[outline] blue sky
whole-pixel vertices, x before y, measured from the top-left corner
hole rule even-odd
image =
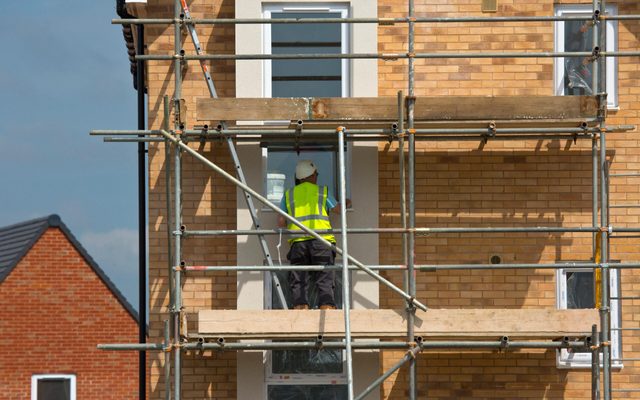
[[[58,1],[44,0],[14,1],[2,0],[0,10],[5,17],[0,27],[3,55],[0,59],[0,219],[1,226],[55,213],[59,215],[75,235],[137,309],[137,144],[103,143],[101,138],[88,136],[91,129],[135,129],[137,125],[136,93],[133,88],[126,50],[120,26],[109,24],[115,16],[115,0],[85,1],[76,0]]]

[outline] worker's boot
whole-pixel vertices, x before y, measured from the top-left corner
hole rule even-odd
[[[299,304],[301,305],[296,305],[293,307],[295,311],[296,310],[308,310],[309,308],[310,307],[306,304]]]
[[[336,306],[326,304],[328,305],[322,305],[318,308],[321,310],[335,310],[337,309]]]

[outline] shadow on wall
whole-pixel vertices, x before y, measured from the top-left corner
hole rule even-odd
[[[572,150],[573,142],[551,141],[544,149],[541,145],[531,150],[514,151],[487,149],[454,152],[420,149],[416,155],[416,227],[562,227],[591,226],[592,196],[592,158],[590,143]],[[492,233],[488,234],[436,234],[416,237],[416,264],[548,263],[565,260],[589,260],[591,256],[591,233]],[[417,280],[418,298],[426,299],[428,307],[463,308],[491,307],[498,308],[555,307],[555,298],[544,293],[555,291],[553,270],[482,270],[419,272]],[[380,164],[384,166],[380,179],[381,214],[380,225],[384,227],[400,226],[399,185],[397,167],[397,149],[380,153]],[[400,235],[381,235],[380,258],[384,264],[402,263]],[[404,305],[397,295],[385,295],[386,288],[381,288],[381,308],[400,308]],[[402,283],[402,275],[399,271],[386,274],[395,282]],[[612,150],[608,157],[612,159],[615,154]]]
[[[509,352],[499,352],[477,351],[478,352],[422,353],[418,356],[417,372],[418,398],[457,399],[504,399],[527,398],[538,399],[549,398],[564,399],[567,388],[567,371],[555,369],[555,351]],[[389,381],[387,391],[389,399],[408,399],[408,367],[403,367],[393,381]],[[590,388],[590,381],[587,377],[584,381],[585,394]],[[403,355],[399,354],[388,361],[389,366]]]

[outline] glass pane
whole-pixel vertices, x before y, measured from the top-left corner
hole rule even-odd
[[[56,378],[58,379],[39,379],[37,386],[37,400],[70,400],[70,379]]]
[[[272,24],[272,42],[280,43],[283,42],[341,42],[341,29],[340,24],[334,23],[329,24]],[[274,12],[270,15],[273,19],[286,18],[310,18],[314,19],[321,18],[341,18],[341,13],[332,13],[320,12],[316,13],[310,12]]]
[[[347,389],[347,385],[268,385],[268,400],[342,400],[348,398]]]
[[[566,272],[567,300],[567,308],[570,309],[595,308],[594,289],[594,277],[592,271],[587,271],[583,272]]]
[[[306,159],[312,160],[318,169],[318,184],[328,186],[330,194],[336,198],[336,160],[337,154],[333,151],[325,151],[301,150],[299,154],[294,150],[285,151],[268,149],[267,164],[267,197],[278,206],[285,190],[294,187],[295,168],[298,161]]]
[[[272,79],[272,97],[342,97],[342,59],[333,60],[272,60],[272,76],[279,79]],[[273,24],[272,29],[272,54],[332,54],[341,53],[342,46],[340,24]],[[271,18],[339,18],[341,13],[302,13],[274,12]]]
[[[341,81],[274,81],[272,84],[272,97],[341,97]]]
[[[587,58],[575,57],[564,57],[564,64],[565,69],[564,86],[566,95],[592,95],[592,76],[593,66],[591,62],[587,62]],[[564,25],[565,43],[565,51],[570,52],[582,52],[586,51],[591,52],[593,48],[592,28],[583,21],[565,21]]]

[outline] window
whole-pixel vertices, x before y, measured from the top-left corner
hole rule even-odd
[[[268,60],[264,62],[264,97],[345,97],[349,95],[349,60],[315,60]],[[328,187],[332,195],[339,200],[338,181],[338,158],[336,145],[316,144],[308,144],[298,147],[288,144],[265,144],[263,148],[265,191],[268,199],[278,204],[286,189],[294,186],[294,172],[297,161],[303,159],[311,159],[319,169],[319,184]],[[348,24],[328,24],[277,24],[265,25],[264,52],[276,54],[335,54],[348,52]],[[302,4],[289,3],[264,5],[264,18],[348,18],[348,6],[332,3],[308,3]],[[350,165],[348,151],[345,165]],[[347,197],[349,197],[349,186],[347,177]]]
[[[44,375],[32,375],[31,396],[31,400],[76,400],[76,379],[75,375],[49,374]]]
[[[275,350],[267,353],[266,371],[267,399],[272,400],[289,399],[304,400],[327,399],[336,400],[347,399],[346,373],[344,352],[340,350],[322,348],[318,350]],[[288,285],[288,272],[276,272],[289,307],[292,306],[291,295]],[[335,299],[337,307],[342,308],[342,282],[340,270],[335,273]],[[272,309],[281,309],[280,305],[270,281],[266,280],[268,284],[268,292],[271,296],[269,302]],[[314,281],[310,279],[309,300],[311,308],[317,308],[318,302]],[[338,259],[335,264],[340,264]]]
[[[557,309],[568,309],[595,308],[594,281],[593,269],[588,269],[561,269],[557,271]],[[562,349],[557,352],[557,367],[562,368],[591,368],[591,352],[568,349]],[[620,331],[616,330],[620,325],[619,299],[611,300],[611,325],[613,329],[611,335],[611,350],[613,359],[620,359]],[[610,271],[610,295],[614,298],[618,296],[619,279],[619,270],[611,270]],[[611,366],[620,368],[622,364],[618,361],[614,361]]]
[[[556,58],[554,79],[556,95],[593,95],[598,92],[592,88],[593,70],[593,64],[586,59],[573,57]],[[593,29],[588,21],[557,21],[555,29],[555,47],[557,52],[591,52],[593,48]],[[606,70],[606,91],[608,95],[608,108],[614,108],[618,107],[617,90],[617,58],[608,56],[605,60]],[[556,16],[589,16],[593,14],[591,5],[561,5],[556,7]],[[617,21],[606,21],[606,50],[614,52],[617,48]],[[616,14],[617,10],[615,6],[606,6],[607,14]]]
[[[312,59],[310,60],[268,60],[264,61],[265,77],[264,97],[349,97],[348,59]],[[265,54],[334,54],[348,52],[348,24],[275,24],[265,25],[264,50]],[[307,4],[298,4],[292,3],[284,5],[264,5],[264,18],[345,18],[349,15],[347,5],[317,3]]]

